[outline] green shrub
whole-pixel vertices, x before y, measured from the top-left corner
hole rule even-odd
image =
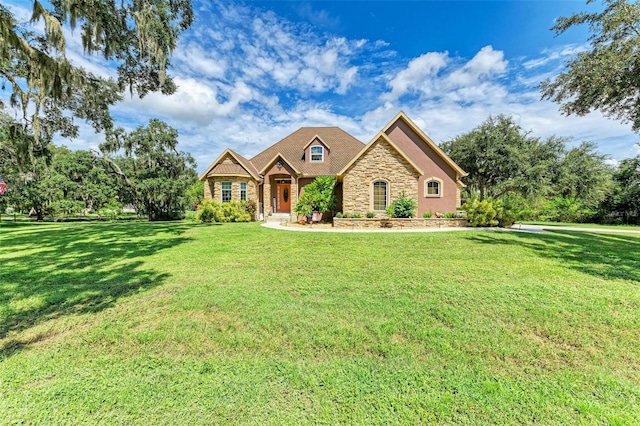
[[[455,218],[457,217],[457,213],[453,212],[447,212],[443,214],[443,218]]]
[[[242,201],[233,200],[229,202],[220,203],[216,200],[203,200],[199,206],[196,215],[196,220],[204,223],[219,222],[247,222],[251,221],[251,217],[247,210],[246,202]]]
[[[317,176],[314,181],[304,187],[304,191],[294,209],[296,213],[307,216],[315,211],[322,213],[329,212],[335,208],[337,201],[334,191],[336,179],[331,176]]]
[[[255,221],[257,217],[257,212],[258,208],[257,207],[257,203],[253,200],[248,200],[250,201],[246,201],[246,212],[250,215],[251,221]]]
[[[375,213],[373,212],[367,212],[366,215],[367,218],[375,218]]]
[[[573,197],[557,197],[546,202],[543,206],[540,213],[540,219],[545,221],[564,222],[584,222],[586,218],[590,217],[593,213],[592,211],[583,205],[580,201]]]
[[[473,197],[467,201],[463,207],[466,211],[466,218],[470,226],[478,227],[483,226],[494,227],[492,226],[508,227],[512,225],[515,221],[517,213],[514,206],[500,200],[494,200],[491,198],[487,198],[481,201],[476,197]]]
[[[232,201],[223,203],[221,204],[222,208],[222,222],[247,222],[251,221],[251,217],[247,211],[246,206],[246,202],[242,201],[232,200]]]
[[[355,218],[362,218],[362,215],[358,213],[355,213],[350,217]]]
[[[335,215],[336,218],[343,218],[346,216],[343,213],[339,212],[338,211]]]
[[[493,200],[488,198],[481,201],[476,197],[472,197],[465,203],[464,207],[467,213],[468,224],[473,227],[496,226],[500,223],[497,218],[497,212],[494,205]]]
[[[110,220],[114,220],[118,218],[122,213],[123,208],[122,204],[114,200],[112,200],[105,204],[98,210],[98,214],[100,217],[104,217]]]
[[[400,196],[391,203],[386,210],[387,215],[391,218],[409,218],[414,217],[416,212],[417,204],[415,200],[410,198],[407,198],[404,192],[401,192]]]
[[[424,212],[423,214],[423,218],[431,218],[433,214],[432,212]]]
[[[207,223],[216,222],[216,217],[220,217],[220,203],[215,200],[202,200],[197,209],[196,214],[196,220],[203,223]]]

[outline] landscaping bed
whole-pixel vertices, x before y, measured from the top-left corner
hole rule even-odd
[[[391,219],[377,218],[333,218],[333,226],[336,228],[431,228],[454,227],[464,227],[468,226],[466,219],[454,218],[395,218]]]

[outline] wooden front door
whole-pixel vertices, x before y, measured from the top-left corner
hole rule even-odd
[[[280,213],[287,213],[291,211],[291,183],[278,183],[277,186],[277,207],[276,211]]]

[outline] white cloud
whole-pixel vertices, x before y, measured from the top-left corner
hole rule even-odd
[[[525,69],[529,69],[541,67],[553,62],[566,59],[568,57],[573,56],[588,49],[588,45],[584,44],[572,44],[549,49],[545,49],[541,51],[542,56],[526,61],[522,64]]]
[[[451,73],[446,80],[448,84],[454,87],[467,87],[478,84],[483,79],[501,75],[506,71],[508,63],[504,58],[504,52],[495,50],[490,46],[485,46],[468,62],[462,67]]]
[[[344,73],[340,79],[340,84],[336,92],[337,93],[343,95],[346,93],[353,82],[354,81],[358,71],[358,68],[355,66],[353,66]]]
[[[178,89],[173,95],[167,96],[157,93],[152,93],[142,99],[136,98],[128,99],[116,106],[116,110],[126,113],[144,110],[144,114],[149,116],[158,115],[180,121],[197,123],[201,125],[210,123],[214,116],[229,116],[236,112],[240,105],[254,99],[254,92],[245,82],[237,81],[233,86],[216,85],[190,78],[185,79],[176,78]]]
[[[226,59],[211,55],[211,51],[207,51],[200,45],[194,42],[190,42],[185,45],[179,46],[173,56],[173,61],[179,64],[179,66],[186,68],[186,71],[199,75],[217,79],[224,78],[227,66]]]
[[[431,52],[422,55],[410,61],[406,69],[401,70],[388,84],[392,91],[386,94],[382,98],[388,100],[394,100],[400,98],[403,94],[419,91],[427,93],[430,91],[432,78],[436,76],[438,72],[446,66],[448,61],[448,52],[439,53],[435,52]]]
[[[504,52],[494,50],[490,45],[481,49],[473,58],[460,67],[449,56],[447,52],[432,52],[426,53],[412,60],[389,81],[388,85],[392,90],[380,96],[382,100],[391,101],[400,99],[403,95],[416,93],[425,98],[445,96],[455,101],[464,102],[486,101],[497,96],[503,95],[504,91],[490,81],[506,73],[508,62],[504,58]]]

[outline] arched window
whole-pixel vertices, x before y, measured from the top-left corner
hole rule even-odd
[[[373,182],[373,211],[383,211],[387,208],[388,204],[388,193],[389,195],[388,187],[388,183],[382,180],[378,180]]]
[[[434,177],[432,177],[425,180],[425,187],[424,191],[425,197],[442,197],[443,183],[441,179]]]

